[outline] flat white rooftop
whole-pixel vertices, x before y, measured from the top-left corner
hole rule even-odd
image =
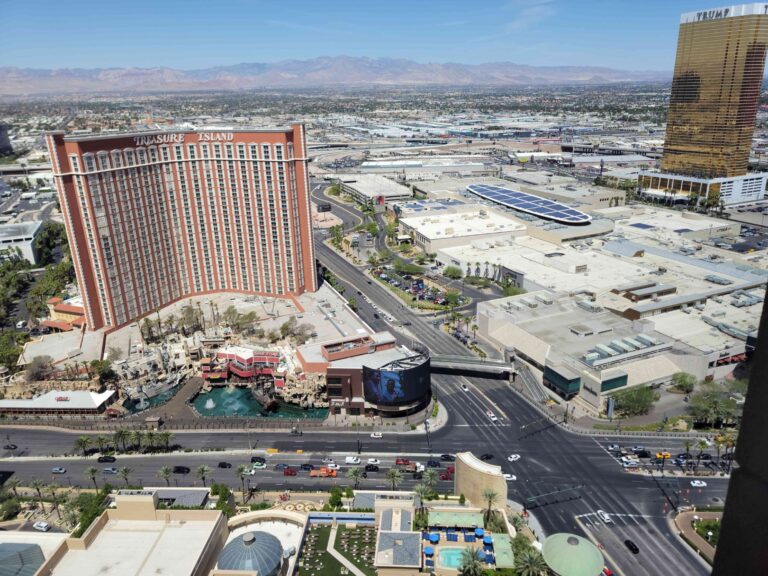
[[[401,219],[402,224],[413,229],[430,240],[445,238],[452,238],[509,232],[523,232],[527,227],[523,224],[495,211],[477,207],[472,210],[446,214],[433,214],[422,216],[412,216]]]
[[[397,183],[390,179],[377,174],[338,174],[333,177],[340,179],[344,185],[348,186],[363,195],[372,200],[379,196],[383,196],[384,198],[395,197],[399,198],[412,196],[411,190],[407,187]]]
[[[0,400],[0,409],[49,409],[62,410],[95,409],[105,403],[109,398],[115,394],[115,390],[109,390],[102,393],[98,393],[87,391],[51,391],[29,400],[24,399],[14,400]]]
[[[125,576],[147,576],[191,574],[215,526],[215,521],[186,521],[182,522],[110,520],[86,550],[69,550],[53,570],[52,576],[100,576],[106,574]]]

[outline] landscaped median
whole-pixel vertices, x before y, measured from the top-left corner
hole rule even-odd
[[[676,515],[674,521],[681,538],[709,563],[713,563],[722,515],[722,512],[685,511]]]

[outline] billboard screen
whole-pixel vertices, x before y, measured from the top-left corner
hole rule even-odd
[[[420,401],[429,394],[430,384],[430,363],[428,358],[419,365],[399,370],[363,368],[364,394],[365,400],[373,404],[394,406],[405,405]]]

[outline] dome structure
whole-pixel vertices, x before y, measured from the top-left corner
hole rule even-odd
[[[220,570],[234,570],[255,571],[261,576],[275,576],[279,573],[283,560],[283,550],[280,541],[274,535],[260,531],[250,531],[233,540],[226,545],[220,554],[217,565]]]
[[[558,533],[550,536],[545,540],[542,549],[542,555],[551,571],[559,576],[598,576],[603,572],[604,562],[602,554],[598,548],[587,539],[568,533]]]

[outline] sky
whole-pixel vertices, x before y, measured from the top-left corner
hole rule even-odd
[[[182,0],[0,0],[0,66],[43,68],[166,67],[188,70],[248,62],[273,62],[291,59],[303,60],[323,56],[349,56],[403,58],[424,62],[472,64],[501,61],[533,65],[589,65],[631,70],[673,70],[680,13],[719,6],[702,0],[462,0]]]

